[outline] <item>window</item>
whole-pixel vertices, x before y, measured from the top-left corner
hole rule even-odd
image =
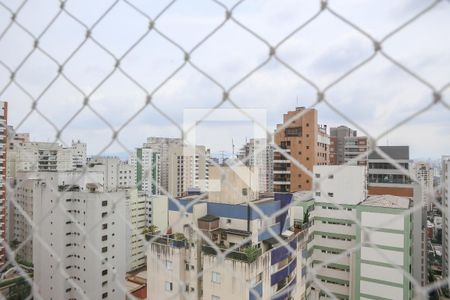
[[[107,251],[107,247],[103,247],[102,249],[102,253],[108,252]]]
[[[105,199],[103,202],[102,200],[102,205],[103,207],[107,206],[107,202]]]
[[[291,137],[295,136],[299,137],[302,136],[302,127],[293,127],[291,128],[285,128],[285,136],[287,137]]]
[[[102,241],[106,241],[107,239],[107,235],[103,235],[105,236],[102,236]]]
[[[166,270],[173,270],[173,266],[171,261],[170,260],[166,260],[165,263]]]
[[[103,270],[102,272],[102,276],[104,276],[108,274],[108,270]]]
[[[102,213],[102,218],[105,218],[107,215],[107,213],[105,212]]]
[[[220,273],[216,272],[212,272],[212,282],[216,283],[220,283],[221,281],[221,277]]]
[[[333,179],[334,177],[334,175],[330,175],[329,174],[328,179]]]
[[[320,174],[316,173],[315,176],[316,178],[320,178]]]
[[[108,293],[106,292],[102,294],[102,299],[104,299],[108,297]]]
[[[213,295],[211,296],[211,300],[220,300],[220,297]]]
[[[330,197],[334,197],[334,193],[328,193],[329,198]]]
[[[168,291],[168,292],[173,290],[173,286],[172,282],[167,282],[166,280],[165,285],[165,290]]]
[[[107,224],[102,224],[102,228],[103,230],[107,229]]]

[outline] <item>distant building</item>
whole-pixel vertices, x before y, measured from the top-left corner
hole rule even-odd
[[[8,234],[7,233],[8,230],[7,225],[9,221],[7,217],[9,205],[7,201],[7,165],[8,145],[8,103],[0,101],[0,172],[0,217],[0,242],[2,242],[0,245],[0,267],[4,265],[6,261],[6,255],[5,250],[3,244],[6,240]]]
[[[441,189],[442,205],[446,211],[442,212],[442,262],[443,272],[442,276],[446,279],[449,275],[449,260],[450,244],[449,246],[450,236],[449,220],[448,218],[450,211],[450,155],[442,157],[441,182]]]
[[[414,172],[419,184],[421,185],[423,195],[422,196],[428,211],[433,211],[434,186],[433,188],[434,182],[434,169],[431,164],[423,162],[419,162],[414,165]]]
[[[137,148],[135,152],[129,157],[129,164],[133,166],[133,170],[134,176],[138,190],[148,195],[157,195],[161,193],[161,163],[160,158],[161,154],[157,152],[153,149],[145,148]]]
[[[275,149],[274,156],[274,192],[292,192],[308,190],[312,190],[312,178],[296,164],[298,163],[308,170],[312,172],[314,165],[325,165],[329,164],[329,150],[330,140],[326,126],[318,125],[317,110],[309,108],[297,107],[295,111],[290,111],[283,115],[283,124],[278,124],[274,142],[294,160],[289,159],[279,151]]]
[[[381,156],[375,151],[369,154],[368,161],[368,191],[369,195],[382,195],[386,194],[391,195],[407,197],[413,197],[413,187],[410,175],[411,169],[411,162],[409,154],[409,146],[379,146],[380,149],[393,161],[402,167],[404,171],[399,169],[388,160]]]
[[[194,146],[194,147],[179,145],[172,145],[169,147],[168,160],[168,193],[174,197],[183,197],[190,189],[198,189],[201,191],[208,191],[209,173],[209,161],[210,151],[204,146]]]
[[[352,164],[353,165],[367,165],[367,159],[368,141],[367,137],[363,136],[357,136],[357,131],[350,128],[346,126],[339,126],[330,128],[330,164],[333,165]],[[367,153],[364,156],[356,161],[351,161],[364,153]]]
[[[94,157],[90,158],[88,163],[90,168],[104,173],[104,179],[103,188],[107,191],[113,191],[117,189],[128,189],[136,187],[136,182],[135,177],[134,166],[123,161],[116,157]]]
[[[272,145],[268,144],[266,139],[252,139],[244,145],[239,152],[238,157],[245,165],[254,169],[258,169],[259,183],[259,192],[273,192],[273,176],[274,172],[273,167],[273,157],[274,153]]]

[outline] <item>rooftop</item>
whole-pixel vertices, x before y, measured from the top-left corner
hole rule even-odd
[[[207,222],[211,222],[217,220],[221,219],[220,218],[216,216],[207,214],[207,215],[204,216],[199,218],[198,220],[201,221]]]
[[[409,208],[411,204],[411,200],[409,198],[390,195],[376,195],[372,196],[369,196],[366,200],[361,203],[361,205],[368,206],[378,207],[393,208],[407,209]]]
[[[379,146],[379,149],[386,153],[387,155],[393,159],[402,160],[409,160],[409,146]],[[368,158],[371,159],[385,159],[376,152],[375,151],[371,153],[370,153]]]

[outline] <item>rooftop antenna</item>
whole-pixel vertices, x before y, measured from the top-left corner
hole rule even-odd
[[[300,106],[299,105],[299,98],[297,94],[296,99],[296,107]]]

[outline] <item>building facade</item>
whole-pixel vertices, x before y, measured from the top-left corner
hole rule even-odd
[[[161,193],[161,188],[164,191],[168,191],[162,186],[161,177],[161,162],[160,160],[161,154],[153,149],[147,148],[137,148],[135,152],[129,157],[129,163],[133,168],[134,175],[138,191],[143,192],[148,195],[157,195]]]
[[[366,167],[362,166],[348,166],[341,169],[337,166],[316,166],[314,170],[316,185],[314,193],[314,208],[311,212],[311,218],[315,221],[310,230],[312,235],[308,240],[308,263],[314,271],[316,280],[310,280],[307,286],[307,299],[330,299],[334,297],[341,299],[371,299],[379,297],[390,299],[411,299],[413,293],[410,282],[404,274],[405,271],[412,275],[412,267],[413,247],[411,238],[413,234],[412,223],[412,216],[404,212],[412,208],[412,202],[410,198],[385,195],[367,196]]]
[[[312,189],[312,183],[313,179],[293,161],[300,163],[303,167],[312,172],[314,165],[327,165],[329,162],[329,150],[330,140],[327,132],[326,125],[322,126],[318,125],[317,119],[317,110],[313,109],[307,109],[303,107],[297,107],[295,111],[290,111],[283,115],[283,124],[278,124],[275,136],[275,144],[288,154],[292,160],[279,151],[274,151],[274,192],[293,192]]]
[[[8,208],[9,206],[7,202],[7,166],[8,144],[8,103],[0,101],[0,242],[6,241],[8,228],[7,227],[8,222],[7,218]],[[6,261],[6,255],[5,250],[2,242],[0,245],[0,267],[4,265]]]
[[[450,247],[449,243],[450,239],[449,218],[448,220],[450,204],[449,206],[450,198],[450,155],[446,156],[443,156],[441,162],[442,162],[441,175],[441,193],[443,209],[447,211],[442,213],[442,268],[443,266],[442,273],[443,277],[448,277],[449,271],[449,251]]]
[[[369,195],[385,195],[383,194],[407,197],[413,197],[413,187],[410,175],[411,169],[411,163],[409,155],[409,146],[378,146],[390,159],[394,161],[406,170],[407,174],[406,174],[400,170],[388,160],[381,156],[375,151],[369,154],[368,161],[368,189]]]
[[[77,299],[85,297],[91,299],[118,299],[123,300],[125,296],[126,243],[123,242],[126,236],[126,229],[124,219],[125,213],[125,192],[103,192],[99,181],[88,178],[80,182],[75,174],[61,174],[50,172],[40,174],[41,180],[35,182],[38,197],[33,198],[33,216],[36,223],[38,219],[40,225],[33,236],[33,250],[34,280],[37,286],[39,295],[44,299]]]
[[[239,152],[238,157],[245,165],[251,168],[258,169],[258,174],[259,178],[258,183],[260,192],[273,192],[273,157],[274,153],[272,145],[268,144],[266,139],[252,139],[244,145]]]

